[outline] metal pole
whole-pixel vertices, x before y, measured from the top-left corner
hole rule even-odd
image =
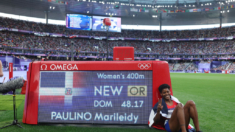
[[[220,28],[222,28],[222,13],[220,11]]]
[[[48,12],[50,11],[45,11],[45,13],[46,25],[48,25]]]
[[[24,43],[26,42],[23,42],[23,47],[22,52],[24,55]]]
[[[161,33],[162,27],[162,13],[160,13],[159,20],[160,21],[159,24],[159,30]]]
[[[75,42],[71,41],[72,46],[71,53],[71,61],[74,61],[73,48],[74,50],[74,43]]]
[[[107,60],[108,62],[109,51],[108,50],[109,48],[108,45],[109,47],[108,42],[108,34],[109,26],[106,32],[107,34],[106,35],[106,39],[107,51]]]
[[[13,91],[13,104],[14,116],[14,122],[16,119],[16,109],[15,96],[15,88]]]

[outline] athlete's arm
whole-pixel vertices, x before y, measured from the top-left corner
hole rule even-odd
[[[163,108],[162,103],[162,99],[160,99],[157,107],[157,113],[155,117],[154,118],[154,123],[158,123],[160,120],[160,112],[162,109]]]
[[[3,73],[2,69],[3,67],[2,66],[2,62],[0,60],[0,77],[3,77]]]

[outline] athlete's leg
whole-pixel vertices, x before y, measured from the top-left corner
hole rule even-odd
[[[178,132],[181,128],[182,132],[186,132],[185,124],[186,126],[185,122],[184,109],[182,104],[178,104],[174,110],[169,121],[169,125],[172,132]]]
[[[192,101],[187,101],[187,102],[184,107],[185,118],[186,128],[187,128],[190,121],[190,119],[191,117],[195,126],[196,131],[200,131],[198,117],[198,115],[195,103]]]

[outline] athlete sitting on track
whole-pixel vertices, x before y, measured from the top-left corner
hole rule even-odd
[[[168,132],[181,132],[194,131],[194,129],[189,129],[191,128],[190,124],[189,126],[190,118],[192,119],[195,126],[196,132],[201,132],[199,126],[198,115],[195,103],[192,101],[187,101],[187,102],[184,107],[178,100],[178,99],[170,95],[170,86],[167,84],[161,84],[163,85],[159,86],[159,91],[162,97],[162,99],[160,99],[158,103],[156,103],[152,111],[151,112],[149,122],[149,126],[154,126],[152,125],[157,124],[160,122],[164,122],[162,124]]]

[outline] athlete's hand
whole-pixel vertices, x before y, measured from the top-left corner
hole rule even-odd
[[[160,99],[158,103],[157,110],[157,112],[160,112],[163,108],[162,103],[162,99]]]

